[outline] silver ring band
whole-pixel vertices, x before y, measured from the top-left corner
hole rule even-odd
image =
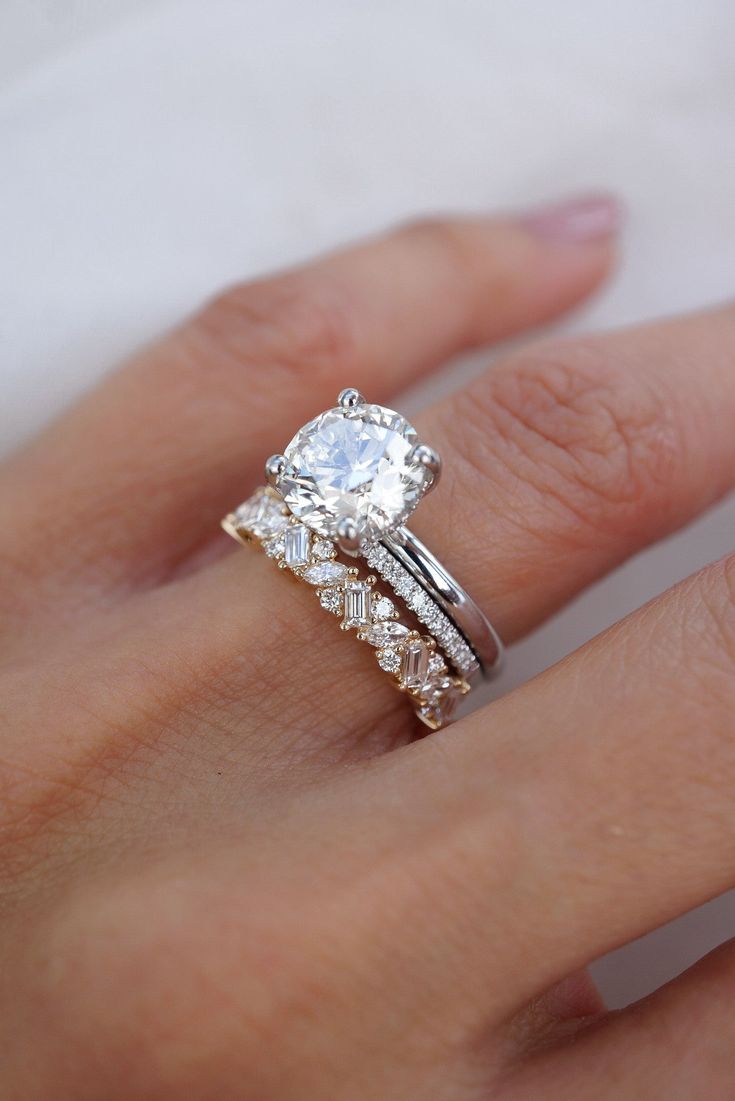
[[[413,614],[431,633],[450,666],[470,682],[474,680],[481,668],[478,656],[435,597],[393,553],[381,542],[364,551],[367,563],[404,603]]]
[[[382,545],[413,577],[450,620],[477,658],[478,670],[465,670],[465,675],[471,678],[478,671],[488,680],[497,674],[502,666],[503,645],[496,631],[478,606],[456,580],[418,538],[407,527],[402,526],[381,541]]]

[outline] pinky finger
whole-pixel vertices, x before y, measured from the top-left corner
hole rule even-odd
[[[581,1101],[594,1097],[598,1101],[700,1101],[729,1101],[735,1094],[735,1015],[732,1010],[735,991],[735,939],[706,956],[686,972],[644,1000],[590,1028],[587,1033],[577,1033],[573,1047],[565,1046],[531,1059],[514,1081],[514,1088],[509,1095],[512,1100],[535,1097]]]

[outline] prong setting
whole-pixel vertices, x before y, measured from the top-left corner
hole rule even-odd
[[[265,475],[266,479],[271,486],[276,488],[278,481],[284,472],[287,461],[284,455],[280,454],[274,454],[266,461],[265,468]]]
[[[338,405],[343,409],[348,410],[354,409],[366,402],[363,396],[356,388],[345,388],[339,393],[337,401]]]
[[[355,520],[351,517],[346,516],[341,519],[337,526],[337,542],[340,550],[344,553],[351,556],[356,556],[360,548],[361,542],[361,538],[358,526]]]
[[[438,453],[433,448],[426,444],[422,443],[416,445],[411,454],[411,459],[420,463],[427,470],[430,475],[430,480],[426,489],[434,488],[440,479],[442,466],[441,458]]]

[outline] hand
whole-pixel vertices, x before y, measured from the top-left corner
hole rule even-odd
[[[461,349],[482,345],[547,320],[590,292],[612,263],[614,211],[601,201],[520,221],[463,220],[420,224],[292,273],[232,290],[111,378],[0,471],[3,657],[0,750],[1,1093],[4,1099],[71,1101],[257,1101],[680,1098],[729,1097],[735,1062],[731,1001],[735,955],[726,947],[635,1009],[608,1018],[583,968],[592,959],[732,886],[735,879],[735,567],[732,558],[706,569],[520,689],[422,741],[406,701],[312,597],[256,549],[232,549],[217,520],[259,482],[263,460],[349,384],[379,402]],[[729,308],[605,336],[547,341],[511,355],[474,383],[415,420],[444,458],[443,482],[416,513],[414,526],[512,642],[621,560],[687,521],[729,489],[735,476],[735,310]]]

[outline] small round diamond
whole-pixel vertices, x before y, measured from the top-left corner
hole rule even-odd
[[[420,588],[411,592],[408,599],[408,603],[412,610],[420,617],[428,612],[431,605],[430,598]]]
[[[284,535],[280,534],[273,538],[267,540],[263,542],[263,548],[269,557],[276,559],[283,555],[284,551]]]
[[[407,575],[400,575],[396,581],[394,587],[396,592],[401,596],[405,598],[409,597],[413,591],[415,582]]]
[[[433,653],[429,659],[429,672],[432,676],[441,674],[445,672],[446,668],[444,660],[439,654]]]
[[[408,628],[401,624],[396,622],[385,622],[376,624],[366,630],[363,637],[372,645],[376,647],[382,648],[397,642],[405,638],[409,633]]]
[[[376,656],[379,664],[382,669],[389,673],[396,674],[399,672],[401,665],[401,655],[394,650],[388,649],[377,651]]]
[[[324,561],[329,560],[335,557],[336,551],[333,543],[325,539],[315,539],[312,550],[314,555],[317,559]]]

